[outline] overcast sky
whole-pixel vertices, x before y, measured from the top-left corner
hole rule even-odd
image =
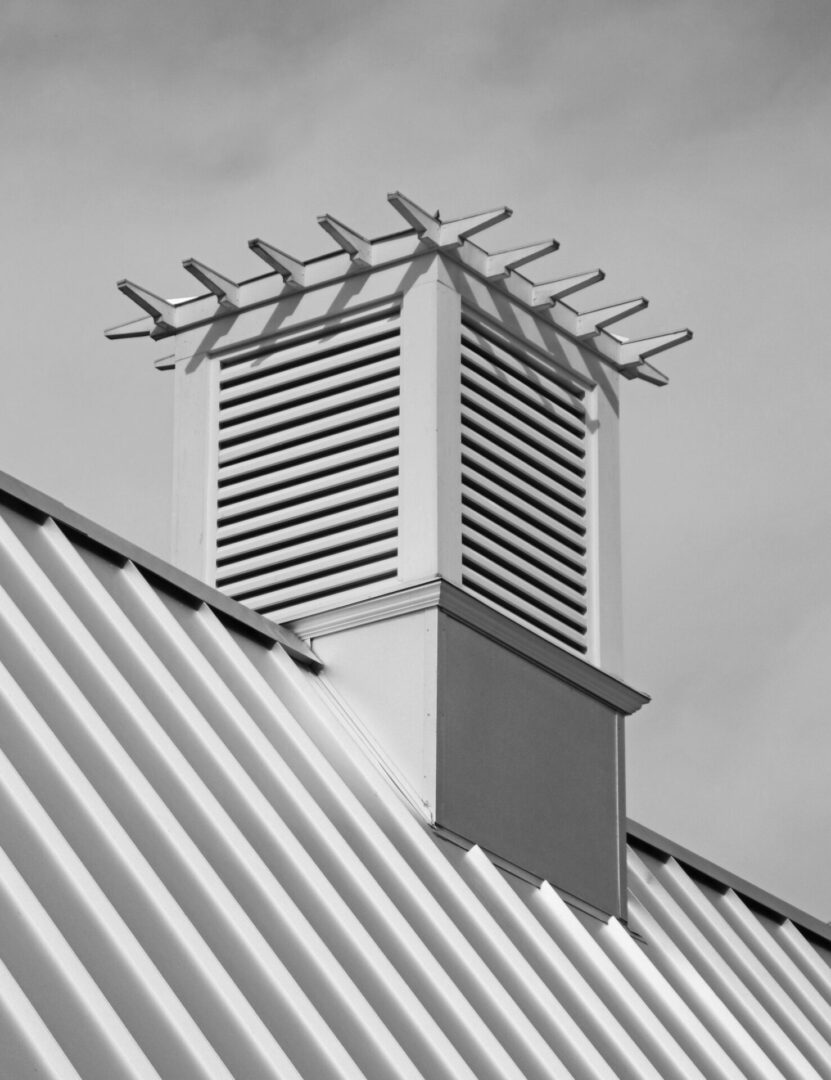
[[[108,343],[101,330],[138,313],[114,288],[125,275],[166,296],[194,293],[180,260],[194,256],[237,279],[263,272],[245,241],[259,235],[303,258],[332,249],[315,218],[329,211],[370,236],[400,227],[384,196],[395,188],[450,217],[508,202],[515,216],[487,238],[500,247],[555,235],[561,275],[602,266],[608,280],[580,298],[587,308],[646,294],[651,308],[618,328],[631,337],[690,325],[696,340],[656,360],[672,379],[667,389],[627,383],[623,401],[625,618],[628,681],[651,694],[654,702],[629,723],[628,772],[631,816],[826,919],[831,918],[831,498],[831,362],[827,332],[831,254],[831,7],[826,0],[719,0],[346,2],[260,0],[6,0],[0,20],[0,185],[0,294],[5,335],[0,402],[0,467],[155,552],[168,555],[173,386],[149,363],[159,350],[140,342]]]

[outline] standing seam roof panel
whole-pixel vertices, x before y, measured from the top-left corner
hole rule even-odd
[[[318,675],[296,666],[286,653],[225,623],[201,598],[173,592],[126,557],[88,548],[54,522],[3,508],[0,512],[0,712],[0,795],[5,871],[1,893],[5,999],[0,1024],[14,1035],[0,1063],[23,1077],[73,1078],[341,1078],[624,1078],[828,1077],[831,1054],[831,970],[824,955],[793,923],[765,920],[734,891],[715,896],[677,862],[630,852],[631,926],[644,941],[640,945],[614,918],[607,924],[576,914],[552,888],[510,878],[476,847],[466,852],[437,837],[402,798],[349,732]]]

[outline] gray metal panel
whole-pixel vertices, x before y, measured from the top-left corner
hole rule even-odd
[[[770,919],[735,891],[713,889],[678,862],[632,851],[630,926],[579,916],[548,883],[534,885],[505,874],[477,847],[466,852],[441,840],[408,806],[330,712],[314,672],[295,664],[279,647],[136,569],[134,565],[78,545],[52,520],[1,507],[0,523],[0,1076],[57,1080],[335,1080],[490,1080],[828,1077],[831,1057],[831,971],[823,951],[791,921]]]
[[[620,789],[617,716],[612,709],[454,619],[441,614],[439,624],[437,791],[437,823],[476,842],[610,914],[622,915],[624,908],[620,874],[623,837],[619,801]]]

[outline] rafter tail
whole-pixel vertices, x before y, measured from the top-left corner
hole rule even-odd
[[[648,299],[641,297],[629,301],[584,312],[580,312],[563,301],[557,301],[551,309],[551,318],[578,339],[597,335],[604,327],[645,309],[648,305]]]
[[[366,238],[330,215],[318,216],[318,223],[348,255],[353,264],[360,264],[368,267],[373,265],[373,254],[372,243]]]
[[[130,299],[151,316],[159,329],[174,330],[177,325],[177,312],[173,304],[127,279],[123,279],[117,282],[118,290]]]
[[[669,382],[669,378],[662,372],[647,362],[641,361],[621,368],[620,373],[626,378],[631,380],[638,379],[645,381],[658,386],[666,386]]]
[[[553,240],[533,243],[503,251],[487,254],[483,262],[483,272],[488,278],[504,277],[520,267],[555,251],[559,249],[559,241]],[[477,245],[476,252],[482,251]]]
[[[219,302],[235,308],[240,307],[240,287],[237,283],[195,259],[190,258],[183,261],[183,267],[212,293],[216,296]]]
[[[511,216],[512,210],[507,206],[443,222],[438,214],[432,215],[400,192],[393,192],[386,197],[393,207],[416,231],[423,240],[438,248],[457,246],[470,237],[502,221]]]
[[[305,263],[266,242],[256,237],[248,242],[250,250],[280,274],[286,283],[298,287],[303,287],[305,283],[306,272]]]
[[[606,274],[600,269],[569,276],[554,281],[543,283],[533,284],[531,291],[531,306],[537,306],[550,305],[567,296],[604,280]]]

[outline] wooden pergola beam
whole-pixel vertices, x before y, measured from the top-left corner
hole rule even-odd
[[[457,246],[470,237],[510,217],[513,212],[510,208],[504,207],[482,212],[446,222],[442,221],[438,214],[431,215],[417,204],[399,192],[394,192],[387,195],[389,203],[415,230],[422,240],[437,248]]]
[[[178,327],[178,314],[175,306],[167,300],[127,279],[123,279],[117,282],[118,290],[135,303],[153,318],[156,330],[173,331]],[[108,331],[112,336],[115,331]]]
[[[638,339],[630,340],[603,329],[593,343],[599,352],[613,362],[622,375],[629,379],[640,378],[658,385],[665,385],[668,381],[667,377],[647,362],[647,358],[691,340],[693,335],[689,328]]]
[[[368,239],[330,215],[322,215],[317,219],[320,226],[331,236],[341,249],[347,253],[352,263],[369,268],[376,264],[376,258],[373,243]]]
[[[306,279],[306,266],[304,262],[290,255],[259,238],[255,238],[248,242],[249,249],[283,277],[286,284],[300,288],[304,287]]]
[[[183,267],[212,293],[216,296],[220,303],[235,308],[240,307],[240,285],[195,259],[191,258],[183,261]]]
[[[578,339],[595,336],[604,327],[645,309],[648,305],[648,299],[641,297],[628,301],[584,312],[579,312],[568,304],[561,300],[556,302],[551,310],[552,319],[570,334]]]
[[[510,273],[520,267],[555,251],[560,247],[558,241],[552,240],[533,243],[493,253],[489,253],[479,246],[469,241],[465,245],[463,249],[466,263],[483,276],[490,279],[507,277]]]
[[[111,339],[144,336],[163,338],[194,324],[209,322],[231,310],[257,307],[288,292],[298,292],[337,282],[348,276],[386,268],[429,253],[444,251],[452,262],[494,284],[499,291],[532,309],[548,308],[547,319],[558,330],[585,344],[627,378],[640,378],[663,386],[667,377],[647,363],[648,357],[691,339],[691,331],[683,330],[633,341],[611,333],[607,327],[648,307],[644,297],[581,312],[565,298],[605,279],[604,271],[597,269],[542,282],[534,281],[519,269],[559,249],[558,241],[551,239],[491,252],[470,238],[507,219],[513,212],[505,206],[444,222],[438,211],[432,215],[398,190],[387,195],[389,202],[410,229],[371,240],[327,213],[317,220],[339,249],[305,262],[258,238],[249,241],[249,249],[283,279],[280,286],[266,274],[238,283],[194,259],[185,260],[182,266],[204,286],[211,295],[191,298],[186,308],[183,301],[166,300],[126,279],[119,282],[117,287],[150,317],[104,331]]]
[[[599,269],[566,277],[543,283],[536,283],[514,270],[512,284],[520,299],[532,307],[552,306],[556,301],[582,289],[586,288],[605,279],[605,272]]]

